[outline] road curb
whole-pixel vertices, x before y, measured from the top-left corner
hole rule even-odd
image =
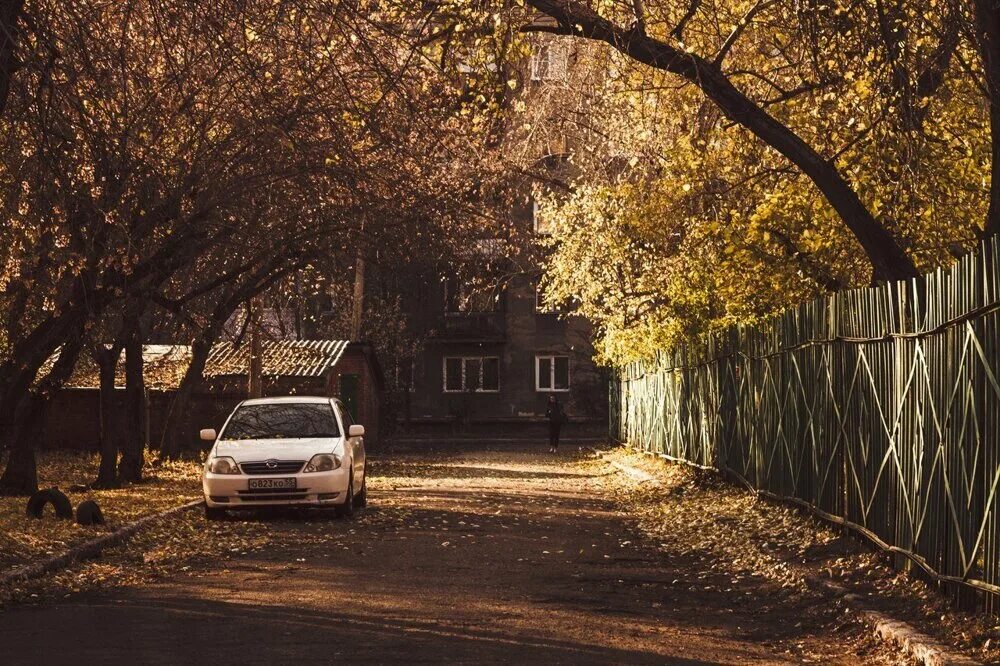
[[[660,481],[652,475],[640,469],[613,460],[603,452],[593,447],[586,447],[596,456],[628,476],[642,483],[649,483],[652,485],[660,485]]]
[[[918,664],[926,666],[979,666],[979,662],[965,655],[956,652],[948,645],[918,630],[910,624],[895,619],[883,613],[864,607],[863,598],[856,594],[850,593],[840,585],[821,579],[810,579],[806,582],[817,584],[825,591],[837,595],[870,627],[877,638],[896,645]]]
[[[80,560],[96,557],[107,547],[121,543],[140,530],[161,519],[203,504],[203,499],[197,499],[152,515],[145,516],[110,533],[75,546],[63,553],[35,563],[19,567],[0,576],[0,587],[28,581],[59,569],[65,568]]]
[[[867,610],[859,610],[858,612],[866,623],[873,627],[875,635],[885,641],[895,643],[917,663],[927,666],[977,666],[981,663],[963,655],[951,652],[949,647],[918,631],[904,622],[894,620],[878,612]]]
[[[979,666],[980,662],[952,650],[949,646],[919,631],[908,623],[894,619],[879,612],[861,606],[862,599],[857,595],[849,593],[846,589],[828,581],[813,578],[806,581],[816,584],[828,593],[832,593],[844,600],[855,613],[872,629],[875,636],[881,640],[896,645],[918,664],[925,666]],[[642,482],[650,482],[659,486],[659,480],[642,470],[610,459],[604,452],[592,447],[588,447],[595,455],[625,474]]]

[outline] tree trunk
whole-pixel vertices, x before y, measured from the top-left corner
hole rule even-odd
[[[5,110],[9,95],[13,75],[20,65],[15,54],[16,48],[20,30],[18,25],[23,8],[24,0],[0,0],[0,116]]]
[[[352,310],[351,329],[350,333],[352,341],[359,341],[361,336],[364,307],[365,283],[365,260],[359,247],[356,254],[354,284],[352,304]]]
[[[527,0],[527,5],[557,20],[559,27],[529,26],[525,30],[571,35],[605,42],[629,57],[652,67],[677,74],[699,87],[719,108],[727,118],[747,129],[794,164],[812,180],[863,248],[872,264],[874,281],[890,281],[913,278],[918,274],[915,266],[892,233],[871,214],[833,162],[824,158],[800,137],[736,88],[718,65],[692,53],[687,53],[638,31],[620,28],[607,20],[579,0]]]
[[[115,382],[116,369],[122,349],[115,345],[109,348],[101,347],[95,351],[94,358],[98,365],[99,371],[100,435],[100,464],[97,478],[91,487],[98,488],[113,488],[119,485],[117,475],[118,452],[121,438],[120,422],[116,397]]]
[[[218,335],[218,329],[213,324],[193,343],[191,360],[171,405],[164,427],[163,438],[161,442],[160,459],[176,459],[180,457],[184,441],[189,431],[188,407],[195,389],[202,379],[203,372],[212,347]]]
[[[142,481],[142,472],[145,444],[145,434],[146,398],[143,374],[142,337],[137,320],[132,327],[125,345],[125,435],[118,468],[118,479],[124,483],[137,483]]]
[[[989,99],[990,123],[992,147],[991,156],[991,180],[989,205],[984,227],[984,238],[1000,233],[1000,5],[994,0],[975,0],[976,36],[984,71]]]
[[[6,431],[11,447],[10,455],[3,475],[0,479],[0,495],[29,495],[38,490],[35,450],[41,435],[41,431],[50,398],[70,376],[76,364],[82,344],[83,327],[82,322],[70,340],[62,348],[56,361],[47,375],[37,385],[34,391],[28,391],[19,401]]]
[[[0,495],[11,496],[26,496],[32,494],[38,490],[37,470],[35,452],[35,441],[41,426],[45,400],[36,394],[31,394],[24,398],[16,411],[11,432],[12,445],[6,467],[0,481]]]
[[[249,398],[259,398],[263,396],[262,377],[262,345],[260,337],[260,313],[259,308],[251,299],[246,306],[250,309],[249,324],[250,328],[249,332],[248,383],[247,389]]]

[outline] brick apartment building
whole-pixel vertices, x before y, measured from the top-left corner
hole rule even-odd
[[[413,333],[424,342],[413,360],[399,364],[395,383],[402,394],[395,399],[398,426],[409,433],[449,431],[477,434],[539,431],[549,396],[556,395],[570,417],[569,434],[598,436],[606,432],[608,377],[594,364],[590,323],[583,318],[547,307],[539,290],[541,271],[538,246],[509,257],[491,256],[495,249],[487,239],[471,253],[480,255],[485,264],[515,267],[491,289],[476,288],[443,270],[404,277],[402,303]],[[534,42],[532,57],[520,73],[522,94],[530,104],[532,97],[566,84],[572,69],[573,54],[568,40],[540,35]],[[563,181],[569,181],[571,144],[556,132],[526,140],[513,135],[512,140],[533,143],[524,147],[534,161],[532,169]],[[518,186],[511,221],[529,237],[547,234],[536,215],[539,180],[526,177]]]

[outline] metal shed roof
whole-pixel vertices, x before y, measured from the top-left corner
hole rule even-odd
[[[338,363],[349,343],[345,340],[284,340],[261,342],[262,370],[263,375],[278,376],[319,377]],[[231,342],[223,342],[214,345],[207,361],[204,376],[209,377],[231,375],[246,375],[248,371],[250,346],[248,342],[237,347]]]

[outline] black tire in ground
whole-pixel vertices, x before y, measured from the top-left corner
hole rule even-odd
[[[353,488],[353,472],[349,476],[349,483],[347,491],[347,495],[344,504],[336,505],[335,512],[339,517],[348,518],[352,517],[354,515],[355,507],[355,500]]]
[[[220,508],[216,507],[210,507],[206,505],[205,508],[205,518],[208,520],[221,520],[225,518],[226,514],[225,509]]]
[[[88,526],[93,525],[101,525],[105,524],[105,520],[98,504],[92,500],[87,500],[80,503],[76,511],[76,522],[80,525]]]
[[[63,519],[73,519],[73,509],[68,497],[56,488],[54,487],[35,492],[29,499],[26,508],[26,515],[30,517],[39,518],[43,518],[44,508],[48,503],[52,505],[57,517]]]

